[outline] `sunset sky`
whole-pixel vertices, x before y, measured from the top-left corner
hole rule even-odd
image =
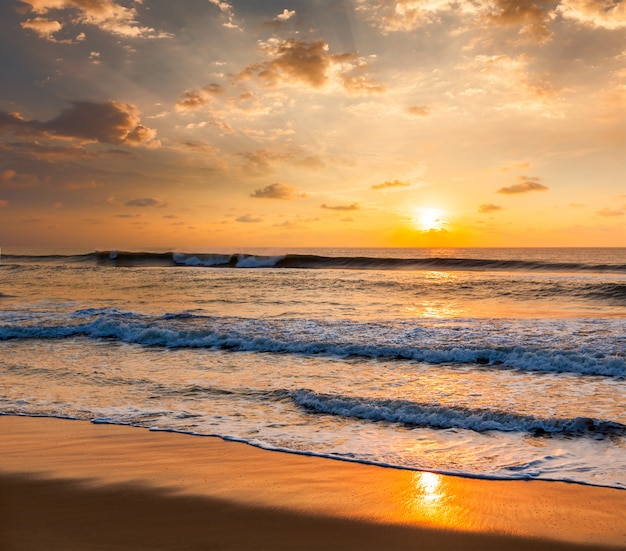
[[[626,2],[608,0],[514,1],[506,0],[304,0],[284,2],[253,0],[3,0],[0,9],[0,246],[196,250],[256,247],[527,246],[626,246]]]

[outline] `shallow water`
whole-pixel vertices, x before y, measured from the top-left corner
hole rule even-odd
[[[0,269],[0,411],[12,414],[60,416],[219,436],[245,441],[262,447],[338,457],[344,459],[484,477],[553,479],[626,488],[626,414],[623,407],[626,371],[624,325],[624,250],[512,250],[356,251],[257,252],[256,256],[224,255],[233,266],[205,266],[216,254],[141,254],[141,266],[121,267],[117,259],[137,257],[120,253],[50,256],[3,253]],[[279,263],[293,259],[317,262],[314,268],[285,267]],[[437,268],[399,262],[437,258]],[[339,259],[349,259],[350,267],[335,267]],[[236,268],[242,259],[258,268]]]

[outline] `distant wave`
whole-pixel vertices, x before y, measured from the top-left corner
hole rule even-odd
[[[311,412],[375,421],[382,421],[410,426],[444,429],[464,429],[480,432],[490,431],[523,432],[537,436],[546,435],[579,436],[626,436],[626,425],[611,421],[580,417],[568,419],[554,418],[540,418],[508,412],[476,408],[442,406],[438,404],[426,404],[403,400],[375,399],[318,393],[304,389],[294,392],[293,402]]]
[[[114,251],[98,251],[93,253],[66,256],[60,255],[36,256],[12,255],[2,255],[2,264],[21,263],[45,263],[94,264],[115,267],[187,267],[266,269],[274,268],[305,269],[388,270],[433,270],[456,271],[520,271],[591,272],[626,273],[626,263],[604,264],[569,262],[553,262],[459,258],[401,258],[354,256],[343,257],[296,254],[290,254],[274,256],[264,256],[245,254],[208,254],[171,252],[157,253]]]
[[[217,318],[196,316],[186,313],[153,317],[110,309],[84,309],[63,317],[44,312],[39,318],[36,314],[7,313],[0,316],[0,340],[19,339],[55,339],[77,337],[113,339],[145,346],[159,346],[173,348],[203,348],[240,351],[374,358],[417,361],[433,364],[474,364],[538,372],[571,373],[617,377],[626,377],[626,363],[623,350],[618,351],[616,338],[608,336],[605,343],[597,333],[578,343],[558,336],[558,329],[549,326],[550,334],[540,338],[537,334],[524,338],[524,326],[513,329],[514,344],[510,344],[501,326],[471,325],[433,328],[414,324],[401,332],[394,326],[345,322],[320,322],[296,319],[268,321],[239,318]]]

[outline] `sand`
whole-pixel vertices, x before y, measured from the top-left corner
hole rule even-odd
[[[624,549],[626,545],[626,491],[557,482],[480,480],[400,470],[264,450],[212,437],[200,437],[70,420],[0,416],[0,551],[75,550],[280,550],[284,549],[323,550],[451,550],[462,549],[491,550]]]

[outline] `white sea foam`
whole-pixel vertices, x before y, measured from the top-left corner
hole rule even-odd
[[[439,326],[434,330],[430,324],[416,322],[399,325],[328,322],[294,319],[266,321],[229,318],[198,317],[185,313],[154,317],[111,309],[88,309],[74,311],[66,318],[57,315],[52,323],[45,317],[40,323],[29,319],[10,319],[0,326],[0,340],[15,339],[50,339],[80,336],[112,339],[147,346],[160,346],[172,348],[213,348],[231,350],[348,357],[381,358],[425,362],[433,364],[476,364],[492,368],[506,368],[530,371],[572,373],[621,377],[626,375],[625,355],[617,336],[621,324],[608,321],[603,324],[604,336],[599,329],[599,322],[594,321],[594,331],[574,341],[568,336],[559,335],[560,326],[552,324],[538,326],[538,322],[518,323],[509,337],[500,323],[477,323],[469,321]]]

